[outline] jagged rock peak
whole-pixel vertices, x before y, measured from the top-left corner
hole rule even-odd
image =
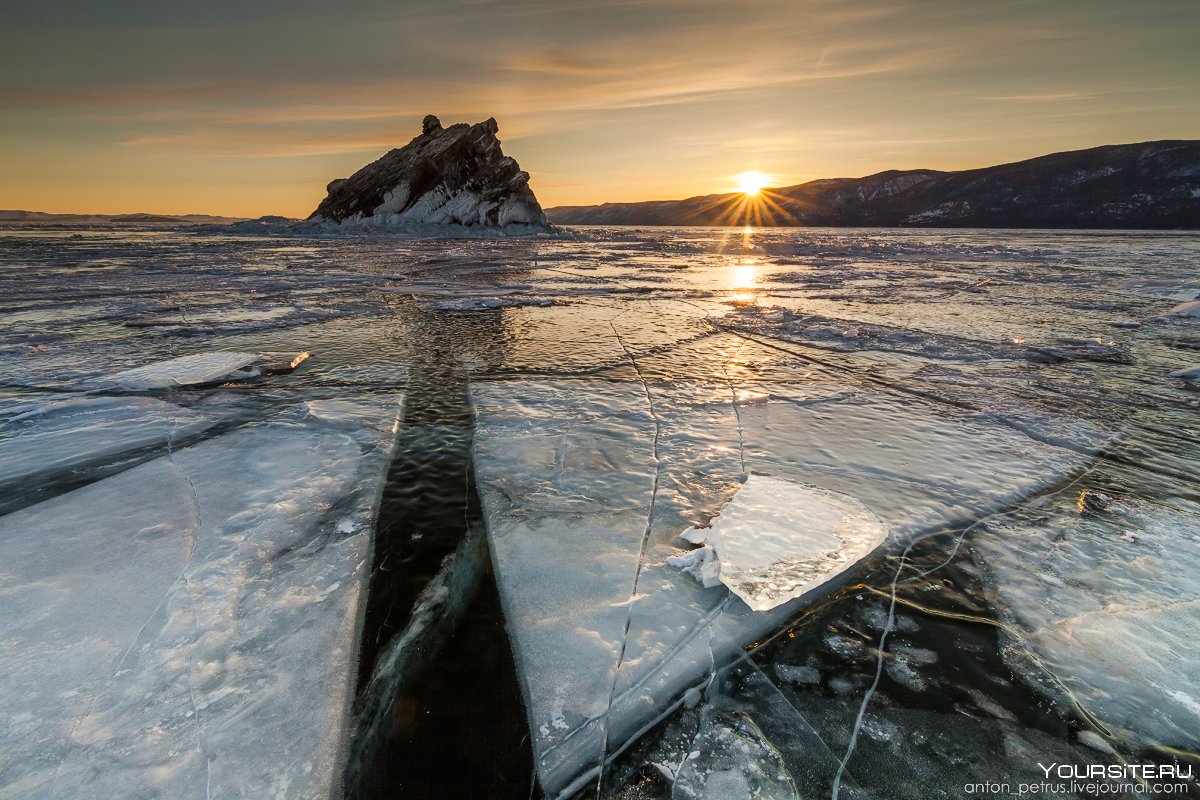
[[[421,223],[499,226],[511,224],[546,225],[546,216],[528,184],[529,177],[512,158],[504,155],[497,137],[498,125],[494,117],[473,125],[461,123],[444,128],[437,116],[429,115],[422,120],[422,132],[405,146],[395,149],[346,178],[329,182],[326,196],[309,219],[325,219],[337,222],[371,219],[380,223]]]

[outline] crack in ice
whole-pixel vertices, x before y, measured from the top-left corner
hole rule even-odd
[[[630,595],[631,599],[636,597],[640,578],[651,533],[661,473],[661,463],[659,455],[659,446],[662,429],[662,423],[655,410],[650,388],[636,360],[614,325],[610,320],[609,325],[633,367],[644,390],[649,412],[655,423],[655,430],[652,446],[652,454],[655,464],[655,470],[645,529],[641,541]],[[597,798],[601,795],[609,745],[608,741],[612,709],[621,667],[624,659],[633,613],[632,602],[627,608],[623,632],[604,719],[601,755],[597,778]]]
[[[897,585],[900,574],[905,565],[908,554],[914,545],[910,544],[901,555],[899,563],[891,584],[891,596],[888,614],[877,650],[877,660],[876,671],[873,682],[865,694],[856,716],[850,739],[845,754],[839,762],[839,767],[832,786],[831,800],[838,800],[843,775],[847,773],[847,765],[855,750],[867,708],[881,680],[884,667],[885,648],[888,636],[894,627]]]
[[[742,422],[738,402],[736,386],[729,372],[729,363],[736,359],[746,345],[747,341],[743,339],[739,344],[738,348],[728,360],[722,363],[722,368],[731,392],[731,403],[736,419],[739,447],[740,470],[743,476],[747,476],[747,471],[745,457],[745,445]]]

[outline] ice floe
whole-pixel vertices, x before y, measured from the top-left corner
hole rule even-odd
[[[208,352],[195,354],[158,362],[108,375],[102,382],[129,389],[140,390],[165,389],[183,386],[208,384],[224,380],[247,367],[259,358],[258,353],[224,352]]]
[[[512,297],[468,297],[462,298],[429,302],[427,306],[435,310],[450,311],[478,312],[530,306],[539,307],[548,307],[555,304],[553,300],[544,298]]]
[[[1106,341],[1102,338],[1062,337],[1053,339],[1046,344],[1032,347],[1027,351],[1027,356],[1030,360],[1050,363],[1066,361],[1102,361],[1127,364],[1133,363],[1133,358],[1127,349],[1112,341]]]
[[[0,518],[0,641],[0,716],[8,725],[3,744],[3,794],[28,798],[127,797],[328,797],[338,791],[374,514],[394,444],[402,397],[357,398],[354,420],[338,421],[329,407],[321,418],[297,408],[261,424],[251,424]],[[368,405],[376,414],[365,423]]]
[[[1186,302],[1180,303],[1163,314],[1163,316],[1170,317],[1200,317],[1200,300],[1192,300]]]
[[[847,395],[839,385],[773,385],[770,401],[736,405],[730,387],[588,380],[568,381],[476,381],[470,390],[476,420],[475,465],[499,587],[529,713],[535,762],[542,787],[551,795],[570,795],[601,771],[606,760],[683,702],[686,692],[710,681],[713,671],[737,656],[742,646],[776,630],[805,602],[804,596],[767,611],[755,611],[723,587],[704,588],[671,564],[681,533],[718,518],[751,474],[768,475],[840,498],[833,507],[867,509],[889,528],[896,543],[996,510],[1060,480],[1087,462],[1083,453],[1035,440],[990,416],[935,409],[908,397]]]

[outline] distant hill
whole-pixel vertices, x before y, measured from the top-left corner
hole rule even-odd
[[[102,225],[125,226],[144,226],[148,227],[211,224],[221,225],[244,221],[247,218],[218,216],[199,214],[175,215],[163,215],[140,213],[113,215],[85,214],[59,214],[19,210],[0,210],[0,226],[39,226]]]
[[[1200,140],[1166,140],[1069,151],[992,167],[950,172],[924,169],[887,171],[861,178],[822,179],[794,186],[767,190],[750,202],[740,193],[709,195],[681,200],[557,207],[546,210],[550,221],[557,224],[642,225],[871,226],[1023,228],[1083,228],[1200,229]]]

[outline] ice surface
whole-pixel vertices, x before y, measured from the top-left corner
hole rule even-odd
[[[1103,361],[1128,364],[1133,362],[1133,357],[1127,350],[1116,343],[1099,337],[1092,338],[1076,337],[1057,337],[1046,344],[1029,348],[1027,355],[1031,360],[1053,363],[1063,361]]]
[[[545,785],[567,787],[607,762],[605,794],[636,756],[681,719],[695,721],[712,696],[712,667],[781,632],[750,657],[771,679],[750,686],[747,711],[779,751],[804,797],[827,797],[876,666],[883,673],[843,779],[841,800],[863,796],[924,798],[972,779],[1035,780],[1039,758],[1086,764],[1074,750],[1113,760],[1072,734],[1082,723],[1128,757],[1140,741],[1185,741],[1195,655],[1173,629],[1190,625],[1191,543],[1118,510],[1155,497],[1142,509],[1182,529],[1195,509],[1197,395],[1171,372],[1195,365],[1200,342],[1191,317],[1159,315],[1196,297],[1200,237],[1175,233],[610,229],[453,241],[496,234],[468,226],[247,225],[269,235],[8,231],[0,236],[0,411],[5,415],[95,377],[190,352],[314,350],[320,357],[289,379],[243,384],[235,391],[177,393],[194,411],[256,419],[298,402],[291,424],[357,437],[382,427],[368,394],[404,386],[409,366],[422,388],[457,406],[461,362],[476,375],[481,483],[539,764]],[[680,532],[718,522],[751,471],[855,497],[894,530],[889,556],[907,539],[935,529],[907,561],[899,596],[932,614],[897,606],[896,631],[880,649],[889,582],[900,559],[873,558],[835,582],[830,595],[755,613],[721,584],[707,590],[666,562],[681,551]],[[1080,482],[1120,495],[1117,512],[1085,500],[1090,523],[1116,512],[1109,525],[1081,537],[1072,502],[1059,509],[1039,495],[1012,535],[973,528],[964,541],[996,537],[1012,561],[968,557],[953,533],[1091,459]],[[41,725],[42,709],[13,711],[7,696],[0,717],[0,795],[28,795],[10,782],[55,761],[16,747]],[[82,593],[108,573],[158,600],[167,588],[125,566],[125,549],[70,574]],[[1088,338],[1102,336],[1136,357],[1136,363],[1026,358],[1030,346],[1089,352]],[[178,511],[181,483],[160,503],[150,484],[122,493],[135,516],[141,504]],[[153,455],[152,446],[117,455],[95,474],[70,466],[71,480],[90,480]],[[1084,541],[1117,560],[1089,562],[1054,552]],[[438,703],[430,716],[463,728],[465,747],[479,728]],[[357,536],[362,520],[330,513],[330,537]],[[76,558],[61,529],[49,531],[46,558]],[[274,637],[238,651],[249,662],[272,658]],[[65,777],[99,752],[98,769],[111,764],[110,749],[72,755]],[[459,314],[520,298],[555,304]],[[113,637],[100,610],[86,609],[100,644]],[[662,714],[670,719],[617,757],[616,752]],[[1005,622],[1001,634],[967,619],[995,614]],[[442,461],[438,440],[422,438],[423,457]],[[689,730],[686,748],[654,760],[677,766],[695,737]],[[25,645],[4,633],[0,662]],[[1168,719],[1154,738],[1144,730],[1162,707]],[[153,607],[122,631],[121,652]],[[139,565],[165,545],[147,536]],[[1087,419],[1122,431],[1098,453],[1107,436]],[[63,669],[43,647],[29,659]],[[403,664],[426,660],[425,639]],[[436,765],[422,764],[420,777],[437,782]],[[298,564],[309,552],[291,551],[279,563]],[[249,377],[265,365],[255,361],[234,374]],[[18,696],[30,681],[0,682]],[[1030,689],[1060,689],[1055,703]],[[200,711],[215,715],[236,694]],[[751,700],[779,704],[775,717]],[[547,375],[540,394],[527,379]]]
[[[708,529],[686,531],[682,537],[694,542],[696,534],[706,532],[706,542],[716,550],[721,581],[754,611],[766,611],[811,591],[850,568],[875,551],[887,539],[887,529],[875,515],[850,496],[786,480],[751,474]]]
[[[172,388],[177,386],[202,385],[219,381],[257,361],[260,354],[237,352],[208,352],[190,355],[159,362],[109,375],[102,381],[125,388],[143,390]]]
[[[990,588],[1011,620],[1009,658],[1038,680],[1046,669],[1084,710],[1140,743],[1195,748],[1200,742],[1200,657],[1194,634],[1200,624],[1200,515],[1147,502],[1088,495],[1062,498],[1052,507],[988,523],[971,542],[986,567]]]
[[[8,725],[0,746],[0,795],[27,798],[132,797],[328,797],[338,792],[364,585],[371,551],[372,523],[395,436],[402,397],[392,395],[372,400],[358,396],[353,417],[340,420],[328,404],[320,418],[299,407],[260,424],[249,425],[0,518],[0,717]]]
[[[756,612],[721,587],[706,589],[668,563],[682,532],[715,518],[752,472],[850,496],[880,518],[900,544],[939,527],[984,515],[1063,478],[1087,461],[1081,453],[1035,440],[991,417],[948,410],[884,393],[847,393],[842,386],[816,383],[773,384],[769,401],[735,405],[730,387],[681,382],[663,384],[592,380],[564,382],[521,380],[476,382],[470,390],[476,421],[475,462],[496,572],[530,720],[537,772],[550,795],[569,794],[595,775],[604,760],[678,705],[687,689],[706,683],[714,669],[739,654],[741,646],[777,629],[806,602],[803,597],[766,612]]]
[[[455,299],[430,302],[429,307],[437,310],[452,311],[476,312],[530,306],[543,307],[554,305],[552,300],[541,298],[515,297],[468,297]]]
[[[34,408],[0,423],[0,487],[20,483],[29,488],[33,482],[67,471],[104,462],[120,455],[159,445],[183,441],[213,426],[220,419],[212,414],[189,410],[160,400],[143,397],[85,397],[37,404]]]

